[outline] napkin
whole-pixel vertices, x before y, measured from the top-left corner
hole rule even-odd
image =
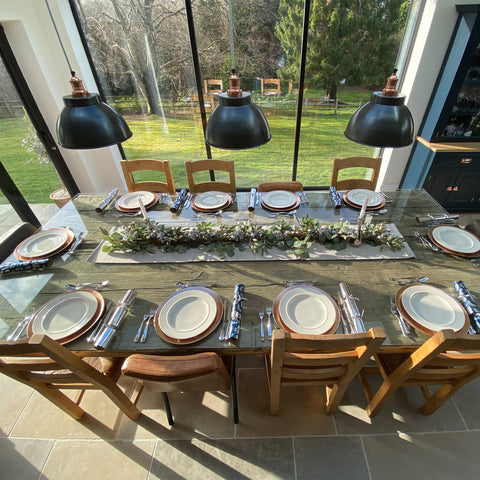
[[[42,268],[47,267],[52,265],[53,261],[50,257],[46,259],[42,259],[30,261],[24,261],[16,263],[9,263],[0,265],[0,273],[3,274],[32,270],[36,270]]]
[[[333,206],[337,209],[341,208],[342,204],[342,199],[339,193],[337,192],[335,187],[331,186],[330,187],[329,196]]]
[[[480,309],[477,305],[475,299],[468,289],[466,285],[462,280],[453,282],[454,287],[457,292],[460,301],[463,305],[469,315],[470,320],[470,324],[478,335],[480,332]]]
[[[188,189],[183,188],[180,192],[177,197],[175,201],[171,206],[170,208],[170,212],[175,213],[177,213],[181,208],[181,207],[187,196],[188,190]]]
[[[460,215],[456,214],[442,214],[435,216],[431,215],[419,216],[416,217],[416,222],[417,224],[434,222],[435,223],[447,222],[453,220],[458,219]]]
[[[230,319],[225,336],[225,340],[236,340],[239,338],[241,318],[243,310],[243,300],[245,300],[244,295],[245,289],[245,285],[241,284],[236,284],[235,286],[232,305]]]
[[[108,320],[95,338],[94,347],[101,350],[105,350],[109,344],[127,313],[136,296],[136,291],[130,289],[125,293],[124,297],[120,300],[119,304]]]
[[[250,193],[250,199],[248,209],[251,213],[252,212],[255,210],[256,196],[256,192],[257,192],[256,188],[251,188]]]
[[[98,213],[102,213],[106,211],[114,201],[118,194],[118,188],[114,188],[105,198],[94,210]]]

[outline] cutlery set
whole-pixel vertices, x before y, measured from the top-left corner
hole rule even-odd
[[[390,299],[390,309],[392,314],[396,317],[400,327],[403,336],[408,336],[410,332],[410,328],[407,322],[403,317],[398,310],[395,299],[396,298],[392,296]]]
[[[149,326],[153,319],[154,318],[155,310],[152,309],[148,314],[144,314],[143,319],[138,330],[136,335],[133,341],[135,343],[142,342],[140,343],[145,343],[147,339],[148,335]]]
[[[415,231],[414,234],[417,240],[422,244],[425,249],[428,249],[436,252],[440,250],[437,246],[432,243],[427,237],[422,235],[417,231]]]
[[[267,332],[267,336],[268,340],[272,340],[272,331],[273,327],[272,318],[272,307],[266,307],[265,309],[265,313],[264,313],[263,311],[258,313],[258,314],[260,321],[260,328],[261,336],[260,338],[262,342],[265,341],[265,333],[264,324],[263,319],[264,321],[264,315],[267,314],[267,326],[266,324]]]

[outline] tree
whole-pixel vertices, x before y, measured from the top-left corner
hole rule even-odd
[[[314,87],[326,88],[326,98],[336,98],[337,87],[343,80],[350,85],[382,85],[393,69],[396,55],[405,23],[408,0],[312,0],[310,15],[306,69],[306,76]],[[302,34],[303,0],[280,0],[279,10],[281,19],[277,24],[275,31],[286,54],[286,65],[284,72],[292,78],[296,78],[295,74],[298,70]]]

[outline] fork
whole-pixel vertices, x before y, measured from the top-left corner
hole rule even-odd
[[[147,339],[150,322],[152,321],[155,311],[156,310],[151,310],[147,317],[147,320],[146,320],[143,333],[140,339],[141,344],[142,343],[145,343]]]
[[[267,322],[267,330],[268,340],[271,340],[272,338],[272,323],[271,319],[272,311],[272,307],[266,307],[265,311],[266,311],[268,319]]]
[[[258,315],[260,319],[261,335],[261,340],[262,342],[265,341],[265,337],[264,328],[263,324],[264,312],[259,312]]]

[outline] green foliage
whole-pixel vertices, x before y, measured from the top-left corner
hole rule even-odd
[[[222,258],[235,256],[235,249],[242,251],[249,247],[251,252],[264,255],[275,248],[302,259],[309,259],[309,250],[316,244],[324,245],[328,249],[341,250],[356,239],[356,232],[349,223],[342,220],[330,225],[324,225],[307,215],[301,219],[298,225],[290,225],[285,219],[278,219],[272,226],[261,226],[254,222],[241,222],[236,225],[225,225],[215,226],[209,222],[201,222],[194,227],[174,227],[154,222],[150,220],[144,223],[132,223],[124,226],[117,232],[110,234],[105,229],[101,228],[105,243],[101,250],[105,252],[121,251],[138,252],[152,252],[155,246],[165,252],[183,254],[189,249],[196,248],[205,252],[214,252]],[[375,246],[387,246],[394,251],[402,248],[405,241],[402,237],[392,236],[384,224],[369,224],[361,227],[362,241]]]
[[[381,86],[394,68],[394,64],[405,22],[405,11],[410,2],[406,0],[312,0],[310,16],[306,71],[306,75],[312,86],[336,89],[342,80],[346,79],[349,85],[364,85]],[[303,0],[280,0],[280,20],[276,26],[275,32],[287,56],[287,65],[280,73],[283,78],[293,79],[298,77],[298,63],[300,55],[302,28]]]

